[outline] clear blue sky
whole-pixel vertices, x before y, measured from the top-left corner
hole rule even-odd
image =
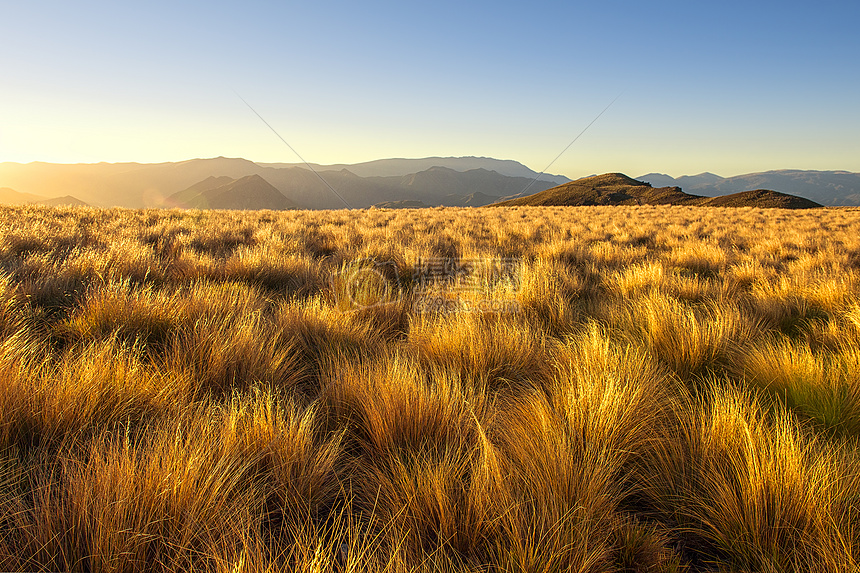
[[[270,162],[298,160],[236,96],[237,91],[308,161],[323,163],[367,161],[375,158],[476,155],[518,160],[541,171],[620,92],[619,100],[548,170],[574,177],[617,170],[633,176],[653,171],[679,175],[711,171],[724,176],[777,168],[860,170],[860,5],[856,2],[749,2],[411,2],[147,3],[93,2],[6,2],[0,10],[3,47],[0,60],[0,161],[170,161],[221,155]]]

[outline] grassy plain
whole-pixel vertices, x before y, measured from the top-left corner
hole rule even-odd
[[[503,571],[507,572],[702,571],[858,571],[860,549],[860,209],[795,211],[682,207],[619,207],[252,212],[99,210],[85,208],[5,207],[0,219],[0,570],[137,571]]]

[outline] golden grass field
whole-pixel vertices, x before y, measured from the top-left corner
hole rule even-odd
[[[858,571],[860,558],[860,209],[797,211],[679,207],[619,207],[252,212],[99,210],[84,208],[3,207],[0,213],[0,570],[129,571],[340,571],[359,572]]]

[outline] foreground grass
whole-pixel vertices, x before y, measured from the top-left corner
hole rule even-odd
[[[0,570],[409,571],[858,571],[860,543],[860,210],[798,212],[667,207],[386,210],[270,213],[139,211],[24,207],[2,209],[0,263]]]

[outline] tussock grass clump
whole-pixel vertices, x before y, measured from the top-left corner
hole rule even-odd
[[[733,353],[747,344],[757,333],[756,324],[736,307],[711,305],[705,307],[688,305],[672,297],[661,295],[652,295],[637,300],[629,306],[623,318],[624,328],[643,344],[646,349],[683,379],[726,367],[731,363]]]
[[[842,453],[820,442],[806,431],[786,412],[767,413],[748,392],[732,388],[716,389],[711,395],[694,401],[681,415],[679,440],[667,443],[650,482],[651,497],[659,511],[677,521],[681,531],[688,532],[687,550],[696,561],[718,563],[743,570],[782,571],[829,571],[852,570],[857,567],[856,525],[846,515],[844,505],[847,499],[857,499],[857,479],[842,473],[846,468]]]
[[[193,390],[200,395],[227,395],[234,389],[246,389],[258,383],[277,388],[293,387],[306,378],[306,367],[299,358],[296,346],[292,339],[266,326],[258,314],[239,317],[217,317],[202,318],[184,329],[172,342],[160,364],[167,370],[194,380]]]
[[[58,447],[71,444],[84,437],[109,432],[131,430],[147,420],[178,412],[186,402],[189,381],[166,375],[145,362],[138,349],[129,347],[115,338],[80,347],[77,352],[66,355],[56,364],[51,364],[43,354],[24,353],[2,365],[4,417],[1,434],[4,446],[16,448],[22,456],[32,456],[45,449],[53,451]]]
[[[133,289],[127,284],[111,284],[99,289],[97,293],[89,295],[84,305],[68,319],[62,333],[72,341],[90,342],[114,338],[131,346],[136,344],[149,349],[162,349],[167,344],[170,333],[178,329],[184,319],[181,302],[168,293],[156,292],[150,287],[139,289]]]
[[[17,332],[24,326],[21,308],[25,303],[24,297],[20,296],[14,284],[8,276],[0,275],[0,341]]]
[[[784,403],[795,411],[813,419],[827,429],[836,433],[856,436],[860,435],[860,345],[846,345],[833,352],[814,352],[807,345],[784,340],[759,346],[749,351],[742,360],[743,373],[749,381],[767,391],[773,398]]]
[[[401,295],[399,282],[400,276],[397,268],[388,262],[380,262],[370,259],[363,259],[358,261],[342,263],[339,268],[334,271],[329,280],[334,303],[340,310],[355,310],[376,306],[389,305],[398,301]]]
[[[662,264],[658,262],[648,262],[650,263],[632,265],[616,272],[606,278],[606,288],[608,292],[620,297],[629,299],[644,295],[659,290],[665,282],[667,274]]]
[[[189,244],[190,248],[196,251],[209,254],[213,256],[225,258],[234,252],[234,250],[241,246],[251,246],[255,244],[254,235],[254,230],[248,226],[243,228],[229,228],[205,234],[200,233],[191,239]]]
[[[683,271],[702,277],[714,277],[724,271],[728,259],[726,251],[714,243],[694,242],[683,244],[668,255],[667,262]]]
[[[540,325],[543,329],[554,335],[559,336],[573,329],[581,317],[579,310],[579,300],[590,295],[586,282],[581,275],[556,261],[539,258],[519,269],[513,295],[529,322]]]
[[[474,313],[421,316],[412,324],[409,339],[416,348],[420,359],[423,363],[449,369],[471,383],[486,386],[489,390],[526,387],[542,389],[550,373],[548,354],[545,341],[538,330],[507,316],[495,317]]]
[[[845,321],[850,333],[848,336],[855,335],[857,336],[853,340],[860,340],[860,303],[855,302],[845,311],[844,316]]]
[[[187,569],[203,565],[214,548],[235,543],[232,537],[259,517],[261,503],[251,470],[256,460],[254,454],[233,441],[230,430],[214,413],[188,411],[177,421],[155,427],[147,439],[140,441],[119,437],[102,444],[93,444],[84,460],[70,459],[58,467],[34,472],[34,495],[32,511],[15,516],[18,533],[15,543],[23,554],[32,556],[24,564],[35,563],[60,570],[96,569],[133,570],[148,567],[164,570]]]
[[[301,256],[295,256],[255,249],[256,250],[244,250],[223,262],[223,274],[227,280],[241,280],[266,290],[276,296],[291,297],[305,297],[318,294],[324,287],[324,278],[320,276],[320,269],[308,258]]]
[[[491,411],[484,394],[463,384],[456,374],[438,370],[424,372],[414,359],[399,354],[383,362],[376,362],[355,369],[331,371],[322,399],[332,424],[349,428],[343,442],[352,462],[350,475],[344,477],[354,504],[367,518],[369,527],[379,535],[386,535],[386,549],[413,566],[439,552],[450,562],[480,564],[487,556],[488,542],[496,532],[499,513],[502,509],[498,496],[503,494],[496,450],[485,433]]]
[[[810,285],[798,284],[784,276],[772,282],[756,284],[753,288],[751,300],[753,311],[765,324],[769,329],[774,330],[795,338],[800,336],[813,324],[817,321],[825,321],[829,316],[827,310],[809,296]]]
[[[268,316],[274,312],[269,303],[254,289],[240,283],[200,283],[195,285],[181,297],[181,307],[186,318],[172,334],[167,349],[157,361],[161,368],[196,381],[191,389],[200,397],[208,395],[229,395],[233,389],[247,389],[258,383],[275,388],[293,387],[305,378],[307,369],[300,359],[293,337],[285,335]]]
[[[504,427],[499,428],[504,474],[508,475],[515,504],[501,521],[507,532],[499,559],[506,570],[604,571],[615,561],[624,559],[616,544],[625,502],[637,495],[635,458],[650,447],[663,422],[664,409],[672,394],[666,376],[648,356],[612,344],[606,332],[592,325],[557,351],[557,368],[550,396],[531,391],[503,409]],[[668,555],[672,552],[662,545],[655,551]]]
[[[274,317],[275,327],[280,336],[293,342],[302,357],[302,362],[315,373],[319,373],[323,367],[332,361],[353,361],[380,351],[385,341],[396,335],[400,321],[397,315],[400,311],[397,306],[383,306],[359,310],[340,310],[317,298],[300,305],[287,304],[280,307]],[[394,319],[383,324],[389,328],[378,328],[390,312],[394,314]]]
[[[856,571],[860,557],[860,283],[857,262],[860,210],[794,211],[643,206],[619,207],[250,212],[23,207],[2,208],[0,251],[0,569],[94,571],[353,571],[357,572]]]
[[[248,452],[254,463],[254,474],[266,484],[262,492],[265,515],[263,525],[268,534],[278,537],[292,535],[306,526],[322,527],[331,522],[331,514],[338,500],[343,498],[343,489],[337,475],[344,456],[342,445],[345,428],[336,429],[325,435],[319,431],[321,415],[319,403],[314,403],[302,408],[283,391],[275,391],[254,387],[250,393],[234,393],[223,413],[223,423],[229,432],[230,441]]]

